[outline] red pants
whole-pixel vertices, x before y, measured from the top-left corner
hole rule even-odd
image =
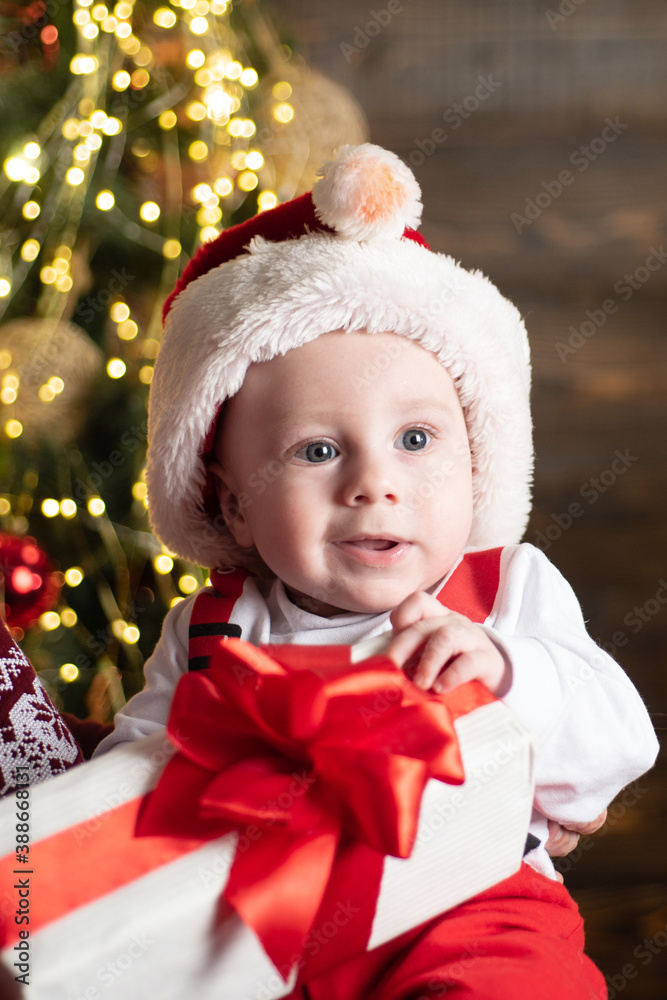
[[[438,1000],[442,998],[474,998],[478,1000],[606,1000],[608,995],[603,976],[583,951],[584,939],[583,922],[575,903],[562,885],[539,874],[524,864],[518,873],[449,912],[379,948],[347,962],[329,972],[300,985],[288,1000]]]

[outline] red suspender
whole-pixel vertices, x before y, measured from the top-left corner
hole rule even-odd
[[[189,671],[206,668],[210,656],[222,636],[242,637],[240,627],[229,622],[235,603],[242,593],[245,580],[250,575],[247,570],[237,569],[224,573],[218,570],[211,571],[211,580],[215,593],[202,592],[195,598],[191,614],[189,634]],[[500,580],[500,560],[502,551],[502,547],[466,554],[438,596],[440,602],[452,610],[463,614],[471,620],[478,623],[484,622],[493,608]]]
[[[192,609],[189,630],[189,661],[188,670],[200,670],[208,666],[209,657],[217,646],[221,636],[241,637],[240,626],[228,623],[236,601],[241,595],[246,578],[251,574],[241,569],[235,569],[230,572],[224,573],[218,570],[211,570],[211,583],[215,589],[214,593],[202,592],[195,599]]]
[[[459,565],[438,595],[438,600],[449,609],[460,613],[477,623],[483,623],[492,611],[500,582],[500,560],[503,549],[499,547],[465,554]]]

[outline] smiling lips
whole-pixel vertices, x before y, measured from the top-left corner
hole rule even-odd
[[[389,566],[401,559],[407,552],[410,547],[410,543],[400,539],[389,537],[375,537],[362,536],[346,539],[336,543],[337,547],[360,563],[370,566]]]
[[[350,540],[350,544],[354,544],[366,549],[377,550],[384,550],[392,548],[398,543],[392,539],[378,538],[362,538],[358,539]]]

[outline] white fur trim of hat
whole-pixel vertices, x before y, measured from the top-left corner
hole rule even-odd
[[[237,546],[220,515],[211,514],[204,502],[207,480],[204,451],[223,403],[240,389],[250,363],[269,360],[331,331],[392,332],[415,341],[436,355],[455,382],[465,415],[473,463],[473,524],[469,546],[492,547],[519,542],[530,512],[533,462],[529,348],[524,324],[516,308],[478,271],[467,271],[447,255],[432,252],[413,230],[421,218],[420,190],[412,172],[391,152],[367,144],[343,148],[333,162],[324,166],[312,192],[222,233],[214,243],[206,244],[190,264],[168,302],[163,338],[150,391],[147,478],[149,513],[155,533],[173,554],[207,567],[256,566],[257,556]]]

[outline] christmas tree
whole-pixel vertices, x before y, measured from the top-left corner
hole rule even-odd
[[[364,141],[366,126],[357,106],[338,86],[310,70],[280,41],[254,1],[174,0],[169,4],[121,0],[112,8],[92,0],[36,0],[29,7],[2,8],[0,62],[0,219],[0,564],[5,618],[53,697],[70,712],[103,721],[143,684],[142,665],[156,642],[166,609],[205,583],[208,571],[176,559],[149,531],[143,470],[147,430],[147,397],[160,340],[162,303],[197,246],[231,225],[311,188],[316,168],[342,143]]]

